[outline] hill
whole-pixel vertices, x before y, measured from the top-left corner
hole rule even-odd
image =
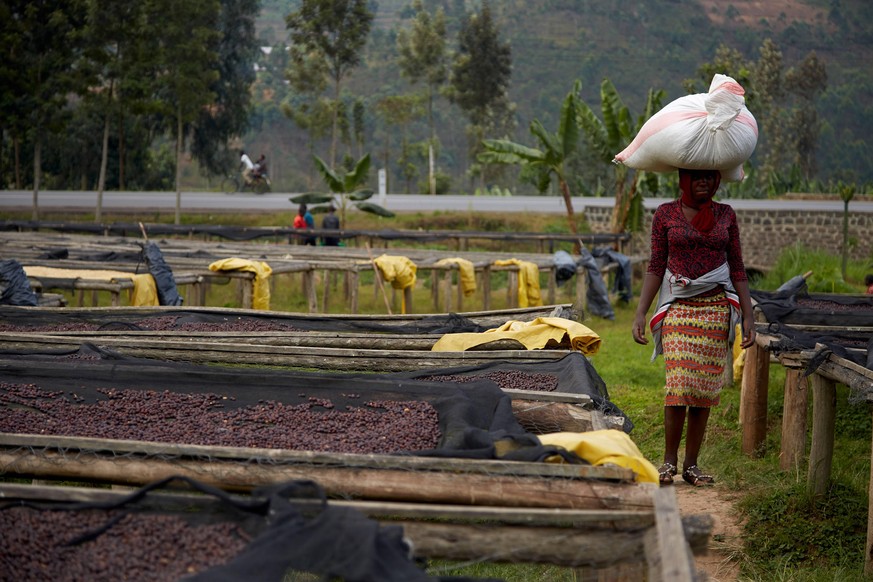
[[[696,91],[704,91],[708,83],[698,75],[699,66],[712,60],[720,44],[739,51],[746,60],[756,60],[761,42],[770,37],[782,52],[785,70],[796,65],[812,50],[827,67],[828,89],[817,104],[822,127],[817,156],[820,179],[873,182],[873,158],[869,154],[868,135],[873,127],[873,66],[873,15],[865,0],[652,0],[635,3],[604,2],[600,0],[493,0],[490,5],[501,36],[512,48],[513,70],[510,97],[517,106],[518,129],[513,139],[530,144],[528,125],[535,117],[553,129],[560,102],[577,78],[583,81],[583,99],[599,111],[599,87],[603,78],[611,79],[634,115],[639,114],[649,87],[666,91],[667,102],[684,94],[683,80],[696,79]],[[414,142],[427,136],[422,120],[407,127],[389,127],[371,111],[380,97],[413,91],[394,64],[396,31],[410,25],[410,0],[374,0],[375,19],[364,64],[354,71],[346,89],[348,101],[359,97],[369,108],[366,149],[392,170],[389,179],[394,191],[416,190],[415,178],[402,183],[395,164],[402,137]],[[245,142],[270,149],[275,163],[285,166],[285,176],[296,175],[298,185],[312,187],[314,178],[308,170],[307,138],[272,106],[272,117],[261,115]],[[436,112],[442,149],[438,166],[452,177],[452,191],[472,191],[473,184],[464,178],[468,163],[464,130],[466,122],[459,110],[441,98]],[[265,44],[276,45],[285,41],[284,15],[296,9],[300,0],[264,0],[257,28]],[[479,7],[480,2],[457,0],[425,0],[430,9],[441,5],[448,16],[450,45],[453,46],[464,11]],[[273,104],[289,97],[281,89],[268,95]],[[423,155],[413,159],[422,173],[425,167]],[[325,151],[318,142],[315,151]]]

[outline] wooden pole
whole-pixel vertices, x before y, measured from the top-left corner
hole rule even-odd
[[[792,470],[798,470],[805,457],[807,428],[807,416],[809,397],[808,384],[806,378],[802,376],[802,370],[795,368],[786,368],[786,375],[784,387],[784,396],[781,447],[780,456],[780,469],[785,471]]]
[[[746,350],[746,360],[743,371],[740,410],[740,420],[742,427],[742,452],[748,455],[758,457],[763,456],[766,433],[768,387],[769,377],[769,352],[756,343]]]
[[[385,290],[380,271],[373,257],[369,243],[365,245],[369,258],[374,270],[374,274],[379,288],[383,296],[388,314],[391,315],[392,311],[389,299]]]
[[[868,509],[867,532],[865,552],[865,557],[864,572],[868,577],[873,576],[873,462],[871,462],[871,470],[868,488]],[[873,452],[871,452],[871,461],[873,461]],[[873,451],[873,446],[870,450]]]
[[[812,387],[813,401],[812,440],[810,452],[808,479],[808,485],[811,492],[816,496],[820,496],[826,493],[832,465],[835,434],[836,392],[836,382],[819,374],[812,374],[810,383]]]

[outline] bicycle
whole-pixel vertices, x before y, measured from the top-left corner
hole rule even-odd
[[[244,192],[248,190],[258,195],[270,192],[271,188],[269,178],[265,175],[251,176],[251,182],[246,183],[241,175],[234,175],[232,174],[225,177],[222,181],[222,191],[226,194],[230,194]]]

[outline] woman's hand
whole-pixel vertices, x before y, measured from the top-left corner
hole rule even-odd
[[[742,326],[743,330],[743,335],[741,343],[742,348],[746,349],[755,344],[756,332],[754,317],[744,317]]]
[[[636,343],[644,345],[648,345],[648,340],[645,333],[646,325],[646,318],[644,314],[642,315],[638,313],[635,317],[632,327],[632,334]]]

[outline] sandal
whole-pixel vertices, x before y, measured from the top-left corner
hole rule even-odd
[[[673,480],[674,476],[678,473],[677,467],[671,463],[666,462],[658,469],[659,477],[659,481],[661,486],[673,484]]]
[[[692,486],[701,486],[715,484],[714,476],[703,473],[697,465],[692,465],[685,468],[682,475],[683,479]]]

